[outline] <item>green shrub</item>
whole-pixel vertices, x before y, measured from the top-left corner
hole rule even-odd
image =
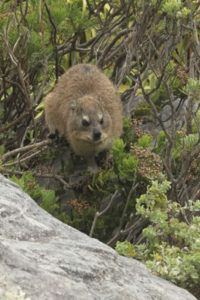
[[[59,218],[59,214],[58,211],[59,207],[58,202],[59,198],[55,195],[55,191],[53,190],[48,189],[48,190],[43,187],[39,186],[39,185],[36,180],[32,175],[31,173],[27,174],[24,173],[19,179],[18,177],[14,175],[9,179],[11,180],[19,185],[22,189],[24,191],[32,197],[35,201],[39,202],[41,207],[54,216],[58,218]]]
[[[116,244],[116,248],[115,249],[120,255],[128,257],[133,257],[135,254],[134,248],[132,244],[131,243],[127,241],[121,242],[118,241]]]
[[[188,204],[183,207],[179,204],[168,200],[166,194],[170,187],[170,182],[162,178],[161,182],[153,181],[151,186],[148,187],[146,194],[141,195],[136,201],[136,208],[137,214],[142,216],[142,218],[148,218],[150,223],[143,231],[144,244],[138,245],[132,245],[133,247],[134,257],[142,260],[152,272],[180,286],[189,290],[198,296],[200,291],[199,287],[200,277],[200,218],[197,214],[200,209],[200,202],[199,200],[195,202],[189,201]],[[127,244],[122,243],[118,243],[116,249],[119,254],[130,256],[126,249],[127,249]]]

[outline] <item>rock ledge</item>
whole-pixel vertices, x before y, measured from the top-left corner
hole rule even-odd
[[[177,300],[192,300],[197,299],[185,290],[177,287],[169,282],[151,274],[142,263],[132,259],[125,258],[120,256],[113,250],[97,240],[90,238],[86,235],[68,226],[57,220],[43,210],[25,193],[15,184],[0,175],[0,255],[1,259],[0,270],[0,299],[7,300],[20,300],[24,299],[29,300],[69,300],[87,300],[93,299],[118,300],[146,300],[150,299]]]

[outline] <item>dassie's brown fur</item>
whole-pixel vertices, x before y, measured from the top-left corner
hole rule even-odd
[[[109,150],[112,146],[114,137],[119,137],[122,132],[122,106],[121,101],[116,89],[109,79],[94,65],[86,64],[79,64],[72,67],[62,75],[51,93],[48,94],[45,101],[45,118],[51,133],[56,133],[56,129],[60,136],[65,136],[76,154],[80,155],[86,158],[91,166],[94,164],[94,159],[95,155],[104,150]]]

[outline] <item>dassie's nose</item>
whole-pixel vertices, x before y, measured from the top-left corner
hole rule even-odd
[[[101,137],[101,132],[98,130],[95,131],[94,129],[93,135],[93,139],[94,141],[98,141]]]

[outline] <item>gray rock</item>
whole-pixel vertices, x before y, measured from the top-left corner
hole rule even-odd
[[[0,295],[0,299],[5,300],[19,300],[23,299],[30,300],[49,300],[53,299],[60,300],[102,299],[119,300],[138,299],[142,300],[155,299],[171,300],[182,299],[188,300],[197,299],[188,292],[162,279],[151,274],[142,263],[134,260],[119,256],[115,251],[97,240],[90,238],[86,235],[70,227],[55,219],[42,209],[26,194],[15,184],[0,175]]]

